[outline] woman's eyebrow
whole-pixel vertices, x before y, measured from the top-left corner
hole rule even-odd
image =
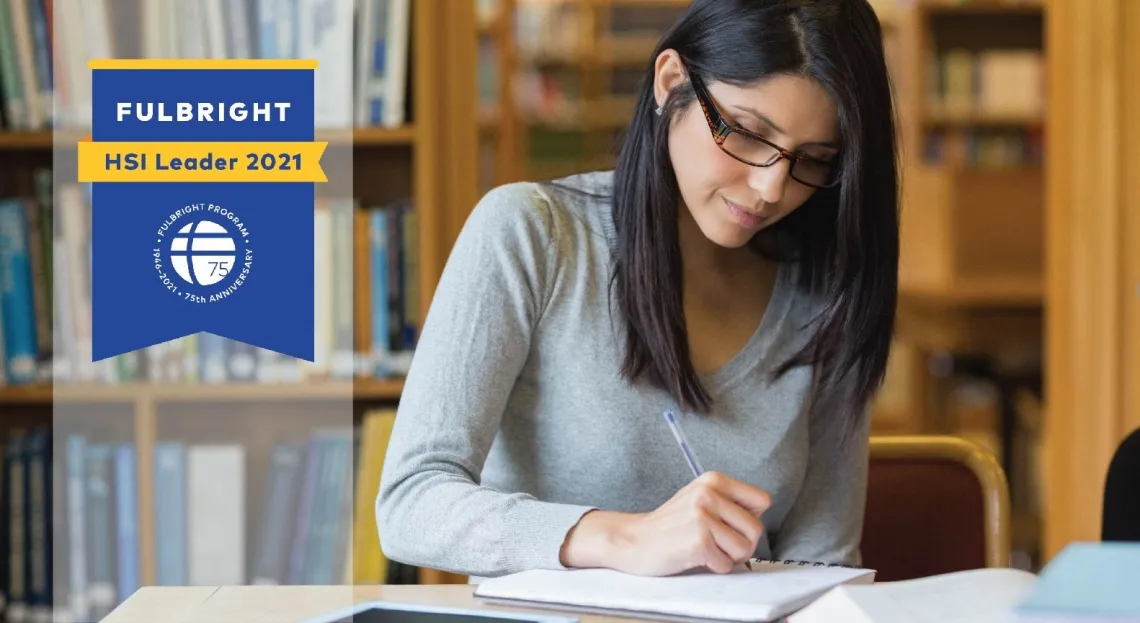
[[[788,135],[785,131],[776,124],[768,117],[755,109],[744,105],[732,105],[732,108],[750,115],[771,128],[773,130],[781,134]],[[814,146],[822,147],[839,150],[838,144],[832,141],[817,141],[803,144],[799,147]]]

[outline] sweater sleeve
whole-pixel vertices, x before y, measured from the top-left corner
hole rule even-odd
[[[544,502],[527,494],[495,491],[480,484],[480,476],[516,379],[527,358],[533,332],[548,296],[554,264],[556,227],[549,205],[532,184],[516,183],[489,191],[473,210],[456,241],[437,286],[402,393],[376,499],[376,518],[382,550],[388,558],[413,565],[485,578],[535,568],[563,568],[558,557],[566,534],[590,508]]]
[[[805,475],[798,495],[780,529],[772,538],[772,554],[775,559],[813,561],[857,566],[861,564],[860,548],[867,487],[869,451],[869,410],[860,411],[858,422],[850,423],[842,416],[849,411],[837,407],[850,401],[850,383],[844,385],[848,395],[837,396],[836,400],[813,411],[809,427],[809,456]]]

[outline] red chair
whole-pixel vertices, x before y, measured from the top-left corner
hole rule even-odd
[[[976,443],[950,436],[876,436],[871,438],[867,505],[862,540],[863,566],[876,570],[876,581],[895,581],[983,567],[1005,567],[1010,565],[1010,506],[1007,482],[1003,470],[991,452]]]

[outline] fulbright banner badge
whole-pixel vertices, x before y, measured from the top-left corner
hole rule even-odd
[[[328,143],[314,141],[314,60],[92,60],[92,136],[78,145],[78,181],[92,183],[92,353],[96,361],[204,331],[308,361],[314,358],[314,219],[315,183],[327,181],[319,161]]]

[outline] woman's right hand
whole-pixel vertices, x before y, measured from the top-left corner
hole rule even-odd
[[[683,488],[657,510],[641,514],[594,511],[587,513],[570,532],[563,546],[562,561],[566,567],[606,567],[633,574],[657,576],[670,575],[701,567],[715,573],[727,573],[753,556],[763,530],[759,517],[771,505],[770,495],[763,490],[717,472],[707,472]]]

